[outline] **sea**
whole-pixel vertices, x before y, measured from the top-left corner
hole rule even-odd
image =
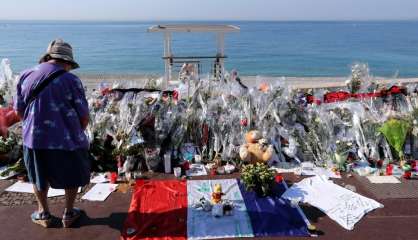
[[[240,32],[227,34],[225,42],[226,66],[227,70],[236,69],[241,75],[256,76],[320,77],[349,76],[350,66],[357,62],[369,63],[370,71],[374,76],[391,77],[418,77],[418,21],[347,21],[285,22],[240,21],[230,22],[114,22],[42,21],[0,21],[0,58],[9,58],[16,73],[36,64],[39,58],[45,51],[49,42],[56,38],[62,38],[72,44],[76,59],[80,65],[79,73],[90,74],[160,74],[164,73],[163,52],[163,35],[159,33],[147,33],[149,26],[163,24],[231,24],[240,27]],[[211,56],[216,54],[216,35],[209,33],[179,33],[173,35],[173,55],[178,56]],[[211,72],[212,60],[201,60],[202,72]]]

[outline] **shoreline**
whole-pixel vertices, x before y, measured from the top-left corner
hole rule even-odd
[[[323,88],[344,87],[348,77],[284,77],[262,76],[240,76],[243,83],[249,86],[254,86],[263,82],[268,83],[273,83],[278,81],[282,81],[286,85],[296,88],[304,89],[309,88]],[[78,75],[87,89],[95,89],[99,87],[100,83],[106,83],[110,84],[114,82],[130,82],[128,83],[136,82],[135,85],[137,84],[141,87],[149,78],[159,78],[163,76],[155,74],[82,74],[78,74]],[[418,77],[406,78],[396,78],[376,77],[371,78],[375,80],[380,84],[418,84]]]

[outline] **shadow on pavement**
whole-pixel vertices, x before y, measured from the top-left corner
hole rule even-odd
[[[77,222],[75,222],[72,228],[81,228],[87,226],[108,226],[113,229],[115,229],[119,231],[121,231],[124,222],[127,217],[128,213],[124,212],[110,213],[109,217],[97,218],[90,218],[84,211],[83,214]],[[57,222],[57,227],[62,228],[61,220],[59,219],[58,224]]]

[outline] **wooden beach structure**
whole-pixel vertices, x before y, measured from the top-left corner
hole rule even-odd
[[[164,52],[163,59],[165,63],[164,86],[166,89],[171,83],[175,83],[172,81],[173,67],[177,64],[194,64],[198,67],[198,71],[200,71],[202,60],[213,60],[213,68],[211,72],[216,80],[221,77],[225,70],[224,65],[226,57],[225,52],[225,34],[230,33],[239,32],[241,28],[231,25],[213,25],[191,24],[177,24],[175,25],[159,25],[151,26],[147,31],[151,33],[164,33]],[[178,56],[173,53],[172,44],[172,35],[175,33],[211,33],[216,34],[216,42],[217,50],[214,55],[204,56]]]

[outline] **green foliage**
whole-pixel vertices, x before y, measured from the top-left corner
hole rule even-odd
[[[241,179],[246,187],[247,191],[256,191],[258,195],[266,196],[271,193],[272,186],[274,182],[275,174],[274,170],[269,169],[267,165],[262,163],[258,163],[254,165],[252,164],[243,166],[241,173]]]
[[[408,121],[395,119],[391,119],[387,121],[386,121],[383,125],[379,130],[385,137],[388,142],[392,148],[396,151],[397,155],[401,158],[403,158],[403,149],[405,141],[411,125]]]
[[[3,138],[1,135],[0,137],[0,154],[6,154],[10,152],[17,143],[17,141],[15,137],[11,136],[7,137],[9,138]]]
[[[1,173],[1,176],[4,177],[9,176],[11,172],[20,173],[26,171],[26,169],[24,163],[22,159],[20,159],[20,160],[13,164],[14,165],[8,165],[10,166],[6,170]]]

